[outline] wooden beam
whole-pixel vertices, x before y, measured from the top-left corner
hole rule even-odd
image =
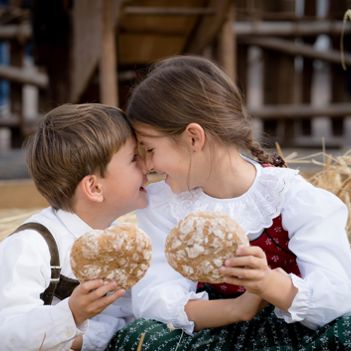
[[[274,50],[295,56],[301,55],[302,56],[320,60],[335,64],[341,64],[341,59],[340,52],[336,50],[330,49],[327,51],[321,51],[316,49],[311,45],[293,42],[287,40],[268,37],[269,38],[259,38],[254,37],[252,38],[245,38],[240,42],[250,45],[258,46],[267,49]],[[345,54],[345,62],[347,65],[351,65],[351,54]]]
[[[343,22],[334,20],[315,20],[317,21],[301,22],[279,22],[257,21],[237,21],[232,25],[234,31],[238,37],[255,35],[256,36],[294,36],[298,37],[309,36],[314,36],[320,34],[340,35],[343,29]],[[348,22],[345,26],[345,33],[351,33],[351,24]]]
[[[17,40],[21,42],[25,42],[31,39],[32,33],[31,26],[28,24],[21,24],[19,25],[1,25],[0,28],[0,40]]]
[[[4,128],[11,127],[17,127],[20,123],[20,118],[16,115],[10,114],[9,116],[5,116],[1,118],[0,119],[0,127],[6,127]]]
[[[182,30],[163,27],[161,28],[127,28],[127,29],[120,25],[118,30],[119,34],[123,35],[126,34],[141,35],[159,37],[165,37],[163,36],[172,37],[182,37],[187,33],[184,29]],[[171,40],[174,38],[170,38]]]
[[[84,93],[99,62],[101,51],[101,35],[102,25],[101,14],[103,1],[97,1],[75,0],[71,22],[72,32],[70,36],[72,43],[70,50],[71,64],[69,70],[71,84],[70,89],[70,102],[76,103],[79,102],[81,97]]]
[[[250,109],[249,110],[250,115],[254,118],[271,119],[294,119],[310,117],[318,117],[323,116],[332,117],[351,116],[351,103],[335,103],[320,107],[314,106],[307,104],[291,104],[269,105],[264,105],[258,108]]]
[[[116,9],[114,0],[102,0],[102,13],[101,20],[102,30],[101,45],[100,68],[100,99],[102,103],[114,106],[118,106],[117,72],[116,55],[115,23],[116,15]]]
[[[231,5],[232,1],[228,0],[217,1],[215,0],[209,0],[209,7],[214,9],[215,13],[213,16],[204,16],[201,20],[194,33],[190,36],[187,44],[186,44],[184,49],[185,53],[201,54],[207,45],[214,39],[221,27],[224,21],[230,5]]]
[[[48,88],[48,79],[47,75],[39,72],[35,73],[22,68],[5,65],[0,65],[0,78],[8,80],[12,82],[31,85],[35,86],[39,88]]]
[[[234,21],[234,4],[232,4],[229,9],[226,18],[219,35],[218,41],[217,56],[217,60],[219,64],[232,80],[234,83],[236,80],[236,39],[234,31],[232,29],[232,24]]]
[[[214,9],[210,8],[186,7],[166,7],[132,6],[127,6],[123,8],[123,13],[130,15],[140,15],[142,16],[146,15],[157,16],[199,16],[197,15],[211,16],[215,14]]]

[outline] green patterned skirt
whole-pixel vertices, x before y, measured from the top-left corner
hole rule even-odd
[[[165,324],[152,320],[138,319],[119,331],[113,338],[108,346],[107,351],[133,351],[137,349],[141,337],[144,333],[142,345],[142,351],[204,351],[208,350],[219,351],[233,350],[238,351],[257,351],[261,350],[274,351],[310,350],[323,351],[336,350],[351,351],[351,316],[339,318],[317,330],[312,330],[303,326],[299,323],[288,324],[275,316],[273,307],[269,306],[260,312],[252,321],[242,322],[219,328],[207,329],[197,332],[192,337],[178,329],[170,331]]]

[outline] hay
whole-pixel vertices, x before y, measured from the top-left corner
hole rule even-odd
[[[6,237],[7,235],[13,231],[29,217],[40,209],[3,209],[1,210],[0,211],[0,241]]]
[[[41,209],[10,209],[8,210],[0,210],[0,241],[13,231],[20,225],[28,218],[32,215]],[[136,217],[134,211],[119,218],[118,220],[131,223],[136,223]]]
[[[351,149],[342,155],[335,157],[329,154],[324,151],[301,158],[297,158],[297,152],[285,158],[287,164],[296,163],[309,163],[318,166],[320,169],[311,176],[307,176],[306,179],[315,186],[322,188],[331,192],[340,198],[346,205],[349,211],[349,215],[346,230],[347,228],[348,237],[351,244]],[[278,149],[280,154],[281,150]]]

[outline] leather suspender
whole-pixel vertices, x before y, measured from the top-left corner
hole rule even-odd
[[[44,302],[45,305],[51,305],[52,301],[55,291],[60,279],[60,275],[61,269],[58,248],[55,240],[53,236],[50,232],[44,225],[33,222],[29,222],[31,223],[26,223],[20,226],[12,233],[10,235],[23,230],[30,229],[34,230],[41,234],[43,238],[44,238],[48,245],[51,257],[50,263],[51,267],[51,276],[50,283],[46,290],[39,296]]]

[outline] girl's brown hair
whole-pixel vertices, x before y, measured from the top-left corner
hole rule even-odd
[[[122,111],[114,107],[98,104],[65,104],[52,110],[43,118],[34,134],[28,138],[25,144],[28,168],[37,188],[53,208],[57,209],[72,210],[72,205],[71,201],[77,186],[84,176],[98,172],[101,176],[105,175],[106,168],[112,157],[133,133]]]
[[[180,135],[189,123],[195,122],[201,125],[205,131],[224,144],[236,145],[240,149],[247,150],[260,162],[280,166],[284,165],[284,161],[278,156],[272,156],[265,152],[260,145],[253,137],[250,119],[245,109],[242,97],[237,87],[224,72],[212,62],[204,58],[195,56],[176,56],[157,63],[143,81],[133,90],[127,106],[127,115],[132,124],[144,124],[152,126],[164,135],[173,136]]]

